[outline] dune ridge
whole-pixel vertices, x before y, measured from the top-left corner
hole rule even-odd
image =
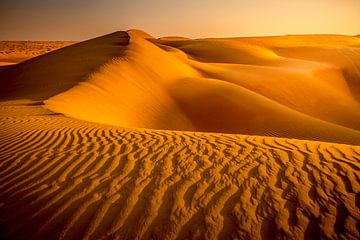
[[[351,72],[354,78],[359,79],[357,68],[346,65],[344,58],[342,64],[336,65],[330,62],[310,60],[297,57],[286,58],[279,53],[280,44],[285,48],[289,48],[289,37],[252,40],[247,38],[232,39],[169,40],[149,38],[144,39],[145,34],[138,31],[129,31],[130,42],[122,56],[111,61],[90,76],[87,80],[69,90],[45,100],[45,106],[50,110],[85,120],[125,127],[140,127],[144,128],[265,135],[356,144],[360,144],[360,105],[357,99],[358,94],[354,94],[352,84],[342,72]],[[336,42],[326,37],[304,36],[295,38],[299,42],[310,47],[318,47],[311,50],[316,53],[319,47],[328,48],[337,54],[334,44],[346,50],[354,46],[360,46],[360,42],[350,37],[340,37]],[[354,55],[355,61],[360,55]],[[92,99],[86,96],[97,96]]]
[[[159,129],[263,135],[356,144],[360,144],[360,108],[359,57],[360,42],[358,37],[330,35],[290,36],[274,37],[211,39],[188,39],[173,37],[156,39],[141,30],[130,30],[126,32],[117,32],[70,46],[29,60],[0,72],[0,82],[3,88],[1,98],[5,100],[30,99],[45,103],[45,107],[53,111],[84,120],[124,127],[135,127]]]
[[[125,32],[117,32],[79,43],[0,69],[0,239],[264,239],[360,239],[360,196],[359,53],[359,37],[325,35],[216,39],[188,39],[176,37],[154,38],[138,29]]]
[[[41,110],[40,106],[21,107],[12,105],[2,105],[2,112],[18,110],[18,116],[1,117],[0,152],[0,235],[7,238],[62,239],[145,239],[152,238],[165,239],[216,239],[265,239],[280,238],[299,239],[338,238],[355,239],[360,237],[358,223],[360,219],[359,192],[360,147],[347,145],[280,138],[227,134],[119,128],[72,119],[46,111],[36,114],[28,108]]]
[[[78,83],[86,80],[92,73],[97,71],[104,64],[114,58],[123,54],[124,48],[129,42],[128,35],[124,32],[117,32],[78,43],[56,50],[46,54],[35,57],[10,67],[0,72],[0,83],[2,87],[0,99],[5,100],[27,99],[37,101],[41,101],[72,88]]]

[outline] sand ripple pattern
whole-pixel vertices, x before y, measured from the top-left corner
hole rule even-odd
[[[149,130],[133,130],[110,127],[47,114],[29,118],[9,117],[1,118],[0,147],[0,235],[2,239],[223,239],[358,239],[360,230],[360,146],[354,146],[279,138],[238,135]]]

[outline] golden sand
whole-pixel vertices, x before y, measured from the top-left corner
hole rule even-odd
[[[76,43],[69,41],[0,41],[0,66],[15,64],[29,59],[55,50]]]
[[[144,32],[132,30],[128,32],[118,32],[63,48],[0,70],[1,97],[0,110],[0,238],[7,239],[320,239],[358,239],[360,235],[360,104],[360,37],[326,35],[192,40],[178,37],[153,38]]]

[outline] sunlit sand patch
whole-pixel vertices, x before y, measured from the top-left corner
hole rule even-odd
[[[0,238],[7,239],[277,239],[359,239],[360,208],[359,204],[360,140],[359,38],[346,36],[286,36],[280,37],[194,40],[172,37],[156,39],[141,31],[134,30],[127,32],[118,32],[69,46],[6,68],[0,68],[1,99],[0,108]]]

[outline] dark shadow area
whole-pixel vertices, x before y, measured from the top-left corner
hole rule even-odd
[[[263,240],[272,239],[276,239],[277,231],[277,226],[273,219],[270,219],[264,218],[262,224],[261,223],[261,228],[260,232],[261,238]]]
[[[356,75],[356,70],[352,71],[348,69],[343,69],[343,75],[349,87],[349,89],[352,95],[356,101],[360,103],[360,85],[359,76]]]
[[[44,105],[42,101],[38,101],[37,102],[27,103],[29,104],[24,104],[22,105],[29,106],[40,106]]]
[[[0,83],[1,87],[0,96],[0,100],[5,100],[28,99],[40,101],[60,93],[69,89],[78,83],[87,79],[90,74],[109,61],[114,58],[123,55],[130,38],[127,32],[119,31],[107,35],[85,41],[65,47],[11,66],[2,67],[0,70]]]
[[[321,239],[321,232],[319,224],[319,220],[313,217],[312,217],[308,220],[310,220],[305,230],[304,237],[304,239],[315,240]]]
[[[6,70],[11,68],[12,67],[14,66],[12,65],[3,65],[5,66],[0,66],[0,77],[3,71],[4,72]]]
[[[340,203],[337,207],[336,221],[334,227],[334,232],[338,234],[343,234],[346,232],[345,225],[345,221],[348,215],[348,211],[346,207],[343,203]]]

